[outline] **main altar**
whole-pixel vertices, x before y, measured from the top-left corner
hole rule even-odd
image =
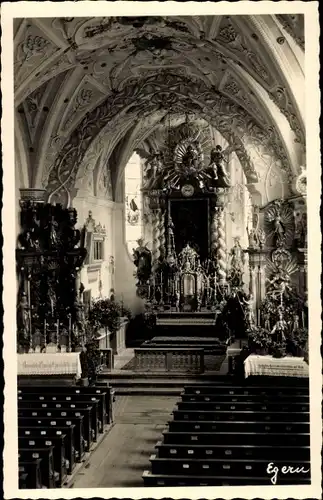
[[[151,151],[146,157],[143,192],[146,210],[146,217],[151,225],[150,245],[146,244],[143,239],[138,240],[138,246],[134,253],[134,262],[137,268],[137,293],[145,302],[146,306],[157,313],[159,322],[175,321],[169,317],[170,312],[182,321],[191,321],[190,316],[194,315],[197,322],[214,323],[216,312],[226,287],[226,265],[224,225],[224,209],[227,193],[230,187],[230,181],[227,169],[228,160],[220,145],[213,146],[208,135],[186,123],[168,138],[167,145],[159,151]]]

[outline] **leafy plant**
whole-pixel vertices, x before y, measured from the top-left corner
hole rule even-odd
[[[108,330],[112,333],[115,333],[120,327],[121,323],[121,319],[123,311],[123,306],[117,301],[105,298],[106,299],[98,299],[93,302],[91,308],[89,312],[89,321],[93,326],[95,328],[99,330],[102,327]]]
[[[270,333],[268,330],[260,326],[255,326],[250,327],[247,333],[248,333],[248,340],[249,348],[252,352],[256,352],[262,350],[268,351],[272,344],[272,341]]]

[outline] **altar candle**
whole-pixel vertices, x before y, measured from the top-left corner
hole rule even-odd
[[[57,330],[57,345],[59,342],[59,319],[58,319],[56,324]]]
[[[303,310],[301,314],[302,316],[302,327],[305,328],[305,319],[304,312]]]
[[[44,345],[46,348],[46,330],[47,326],[46,319],[44,321]]]

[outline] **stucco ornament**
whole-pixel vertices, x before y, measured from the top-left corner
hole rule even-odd
[[[296,181],[296,189],[301,195],[305,197],[307,193],[307,177],[306,168],[303,166],[301,166],[301,173],[298,177]]]

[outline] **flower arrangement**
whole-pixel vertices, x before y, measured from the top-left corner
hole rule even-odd
[[[248,345],[251,353],[262,354],[267,354],[272,345],[272,341],[270,333],[268,330],[260,326],[253,325],[247,330],[248,336]]]

